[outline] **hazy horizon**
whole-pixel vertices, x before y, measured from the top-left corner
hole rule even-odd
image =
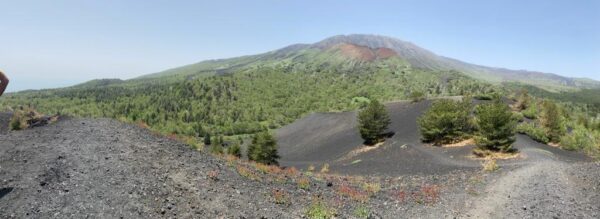
[[[345,34],[372,34],[388,36],[411,42],[436,54],[479,65],[552,73],[568,77],[600,79],[600,2],[590,1],[569,2],[519,1],[487,2],[469,1],[447,2],[424,1],[378,2],[347,4],[335,1],[318,2],[306,1],[279,2],[271,1],[252,3],[241,1],[230,1],[201,3],[182,1],[174,3],[104,1],[100,2],[59,1],[54,2],[5,2],[6,13],[0,15],[0,30],[7,34],[0,36],[0,46],[4,49],[0,54],[0,68],[12,79],[8,91],[62,87],[100,78],[114,78],[127,79],[205,60],[225,58],[262,53],[297,43],[313,43],[334,35]]]

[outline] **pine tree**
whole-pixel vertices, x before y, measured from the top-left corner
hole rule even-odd
[[[425,142],[431,142],[436,145],[451,143],[464,139],[469,133],[472,127],[470,120],[470,116],[472,108],[470,96],[463,101],[457,101],[446,99],[437,100],[432,105],[418,120],[419,127],[422,135],[422,140]]]
[[[530,106],[531,102],[531,98],[529,95],[527,90],[523,89],[520,93],[519,96],[515,105],[515,108],[520,111],[527,109]]]
[[[492,103],[487,103],[480,105],[476,109],[476,120],[477,132],[475,138],[477,144],[480,148],[498,151],[506,152],[510,151],[515,140],[516,126],[516,122],[509,107],[505,104],[498,100],[497,100]]]
[[[261,163],[271,165],[279,165],[277,160],[279,157],[277,150],[277,145],[276,141],[272,135],[267,131],[266,131],[255,134],[251,145],[249,145],[247,153],[249,160],[255,161]]]
[[[372,100],[363,110],[359,112],[358,118],[359,122],[359,129],[361,136],[365,141],[365,144],[370,145],[376,144],[380,141],[388,127],[391,122],[389,115],[384,105],[376,100]]]
[[[204,137],[204,145],[209,146],[207,145],[211,145],[211,137],[210,133],[207,132],[205,136]]]
[[[212,145],[211,143],[210,151],[215,154],[223,154],[224,150],[223,145],[223,137],[219,135],[214,137],[214,140],[212,140]]]
[[[548,139],[552,142],[559,142],[561,137],[565,134],[566,131],[563,125],[563,117],[558,106],[553,102],[546,100],[542,102],[542,111],[541,115],[540,120],[541,125],[545,128]]]
[[[227,152],[229,154],[238,157],[238,158],[241,157],[241,148],[239,144],[239,143],[235,142],[237,143],[235,143],[228,147]]]

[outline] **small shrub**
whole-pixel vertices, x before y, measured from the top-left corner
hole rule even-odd
[[[329,164],[325,163],[322,167],[320,171],[320,173],[328,173],[329,171]]]
[[[210,147],[210,152],[214,154],[221,155],[219,154],[223,154],[224,150],[223,146],[220,144],[212,144]]]
[[[288,167],[284,169],[284,173],[289,177],[294,177],[298,176],[300,172],[294,167]]]
[[[425,93],[420,91],[414,91],[410,93],[409,97],[411,101],[411,102],[415,103],[418,102],[425,100]]]
[[[205,146],[208,146],[212,144],[211,140],[211,136],[210,133],[206,133],[206,134],[203,139],[203,142]]]
[[[9,126],[10,130],[14,130],[16,131],[25,129],[29,127],[29,122],[34,120],[38,120],[44,116],[39,113],[31,108],[26,108],[22,107],[18,110],[14,110],[13,114],[9,123]]]
[[[261,163],[254,163],[254,167],[255,167],[257,171],[263,174],[265,174],[269,172],[269,166]]]
[[[227,152],[227,154],[232,155],[239,158],[243,155],[241,153],[241,148],[239,144],[236,143],[228,147]]]
[[[253,179],[253,180],[258,178],[254,172],[250,169],[246,167],[242,166],[238,166],[237,169],[238,174],[246,178]]]
[[[313,201],[306,211],[306,216],[311,219],[328,219],[333,218],[335,217],[337,213],[335,209],[331,208],[324,204],[322,200],[314,200],[313,198]]]
[[[515,104],[514,105],[516,110],[521,111],[526,109],[529,108],[529,107],[531,103],[531,98],[529,95],[527,90],[524,89],[520,91],[517,99]]]
[[[498,170],[499,168],[497,164],[495,159],[488,159],[482,164],[483,168],[484,171],[488,172],[492,172]]]
[[[275,204],[282,205],[289,205],[290,203],[290,199],[288,195],[288,194],[281,190],[275,189],[273,190],[272,191],[272,197],[274,201]]]
[[[592,133],[588,131],[582,127],[576,127],[571,133],[567,134],[561,138],[560,144],[563,149],[568,150],[583,150],[587,152],[592,152],[595,148],[597,144],[596,140]]]
[[[415,192],[412,193],[412,197],[415,202],[421,204],[425,203],[429,203],[429,204],[437,202],[439,198],[439,187],[435,185],[422,185],[419,191]]]
[[[140,121],[137,122],[136,125],[141,128],[146,129],[150,129],[150,126],[145,122],[140,120]]]
[[[315,166],[311,164],[311,165],[308,166],[307,171],[309,172],[313,172],[315,170]]]
[[[391,197],[395,199],[397,201],[402,203],[405,202],[406,198],[406,192],[401,190],[397,190],[395,191],[391,191],[390,193]]]
[[[360,218],[367,219],[369,217],[370,213],[370,209],[367,207],[362,205],[354,209],[353,214],[355,217]]]
[[[231,167],[233,167],[236,163],[236,162],[239,158],[235,156],[231,155],[227,155],[226,157],[225,155],[225,160],[227,161],[227,165]]]
[[[479,100],[492,100],[494,97],[494,95],[490,94],[477,94],[473,96],[474,99]]]
[[[381,185],[379,183],[373,182],[375,183],[363,183],[363,187],[362,185],[363,190],[370,194],[372,196],[373,196],[381,190]]]
[[[361,202],[367,202],[369,198],[369,194],[367,192],[361,191],[348,185],[344,184],[338,187],[338,191],[342,196],[346,196],[352,199],[353,200]]]
[[[209,171],[207,175],[208,179],[212,180],[213,181],[218,181],[219,179],[218,180],[219,172],[216,170],[212,170],[214,171]]]
[[[537,105],[535,104],[531,104],[530,106],[521,112],[525,118],[530,119],[536,119],[538,114]]]
[[[514,112],[516,113],[513,113],[513,118],[515,121],[522,122],[524,121],[524,117],[522,113],[518,112]]]
[[[310,180],[308,178],[304,177],[299,179],[298,180],[297,182],[298,188],[305,190],[308,190],[310,187]]]
[[[23,123],[22,120],[19,115],[15,113],[11,119],[10,124],[10,129],[16,131],[24,129],[26,127],[26,123]]]

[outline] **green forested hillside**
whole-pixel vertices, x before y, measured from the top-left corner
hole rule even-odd
[[[310,112],[342,111],[356,109],[372,99],[383,101],[408,99],[421,92],[430,97],[470,94],[476,96],[486,96],[498,92],[506,94],[525,88],[534,96],[554,99],[561,102],[577,102],[571,105],[564,104],[566,110],[569,106],[577,112],[586,113],[591,119],[600,108],[597,90],[576,90],[568,92],[555,93],[533,86],[513,83],[501,84],[472,78],[473,72],[462,72],[443,68],[449,63],[441,62],[439,56],[408,43],[389,38],[367,35],[332,38],[313,45],[300,44],[261,54],[228,59],[205,61],[129,80],[109,79],[95,80],[68,88],[21,92],[7,95],[0,100],[0,108],[13,108],[29,105],[46,114],[64,114],[76,116],[116,118],[132,122],[142,122],[163,133],[172,133],[190,136],[221,135],[229,136],[256,133],[262,130],[276,128],[289,123]]]
[[[141,83],[139,79],[116,83],[89,83],[85,86],[77,86],[69,88],[19,93],[9,95],[0,102],[4,106],[16,107],[20,105],[32,105],[40,111],[47,113],[55,113],[82,116],[119,118],[131,121],[143,121],[155,129],[165,133],[175,133],[187,135],[202,136],[208,131],[212,134],[233,135],[252,133],[269,128],[275,128],[291,122],[309,112],[341,111],[358,108],[363,100],[373,98],[384,100],[406,99],[412,91],[421,91],[431,96],[458,95],[466,93],[479,93],[494,92],[494,86],[471,79],[457,72],[435,72],[412,69],[399,60],[388,59],[373,62],[357,63],[344,63],[328,66],[291,63],[287,64],[283,62],[277,65],[257,65],[231,73],[181,80],[167,80],[161,83]]]

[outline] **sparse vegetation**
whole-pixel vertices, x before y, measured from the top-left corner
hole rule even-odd
[[[481,165],[483,166],[483,170],[487,172],[492,172],[498,170],[499,168],[497,164],[495,159],[488,159]]]
[[[311,189],[310,188],[310,179],[309,179],[305,177],[298,179],[297,183],[298,187],[299,188],[305,190]]]
[[[371,196],[373,196],[378,193],[381,189],[381,184],[376,182],[372,182],[372,183],[365,182],[362,187],[364,191],[365,191]]]
[[[227,148],[227,154],[232,155],[239,158],[242,156],[241,148],[239,144],[240,143],[235,143],[231,145]]]
[[[36,123],[44,122],[47,123],[52,121],[49,117],[44,120],[43,115],[39,113],[34,109],[29,107],[18,107],[18,109],[14,111],[9,123],[9,129],[15,131],[24,129],[28,128],[33,125],[36,125]]]
[[[548,143],[549,139],[547,138],[545,130],[534,123],[522,123],[518,125],[516,129],[518,133],[524,134],[529,136],[534,140],[543,143]]]
[[[353,215],[358,218],[367,219],[370,215],[370,209],[367,207],[362,205],[357,207],[354,210]]]
[[[322,169],[321,167],[320,173],[328,173],[329,171],[329,164],[325,163],[324,165],[323,163]]]
[[[436,185],[422,185],[419,191],[414,192],[410,195],[414,201],[419,204],[432,204],[437,202],[439,198],[439,192],[440,194],[439,187]]]
[[[520,111],[528,109],[531,103],[531,98],[529,95],[527,90],[526,89],[522,89],[519,93],[519,95],[514,105],[514,109],[518,111]]]
[[[289,196],[285,191],[284,191],[276,189],[272,190],[272,197],[274,201],[275,204],[282,205],[289,205],[291,204]]]
[[[213,181],[218,181],[219,171],[215,170],[211,170],[213,171],[209,171],[207,175],[208,178]]]
[[[580,126],[572,130],[572,132],[565,135],[561,138],[560,145],[563,149],[570,150],[583,150],[593,155],[598,155],[599,147],[598,143],[593,133]]]
[[[210,147],[210,152],[214,154],[221,155],[219,154],[223,154],[224,150],[223,146],[221,144],[214,142],[216,143],[211,144]]]
[[[353,200],[364,203],[368,201],[370,196],[367,192],[358,189],[351,186],[347,184],[343,184],[339,186],[337,190],[340,195],[348,197]]]
[[[367,145],[373,145],[381,141],[391,121],[388,114],[387,110],[384,105],[380,103],[376,100],[372,100],[367,106],[366,108],[360,111],[358,116],[360,133],[362,137]]]
[[[313,198],[311,205],[307,208],[306,212],[306,216],[311,219],[328,219],[333,218],[336,216],[337,212],[334,208],[328,207],[322,200],[315,198]]]
[[[420,91],[412,91],[409,97],[411,101],[412,102],[414,103],[423,101],[426,98],[425,93],[424,93]]]

